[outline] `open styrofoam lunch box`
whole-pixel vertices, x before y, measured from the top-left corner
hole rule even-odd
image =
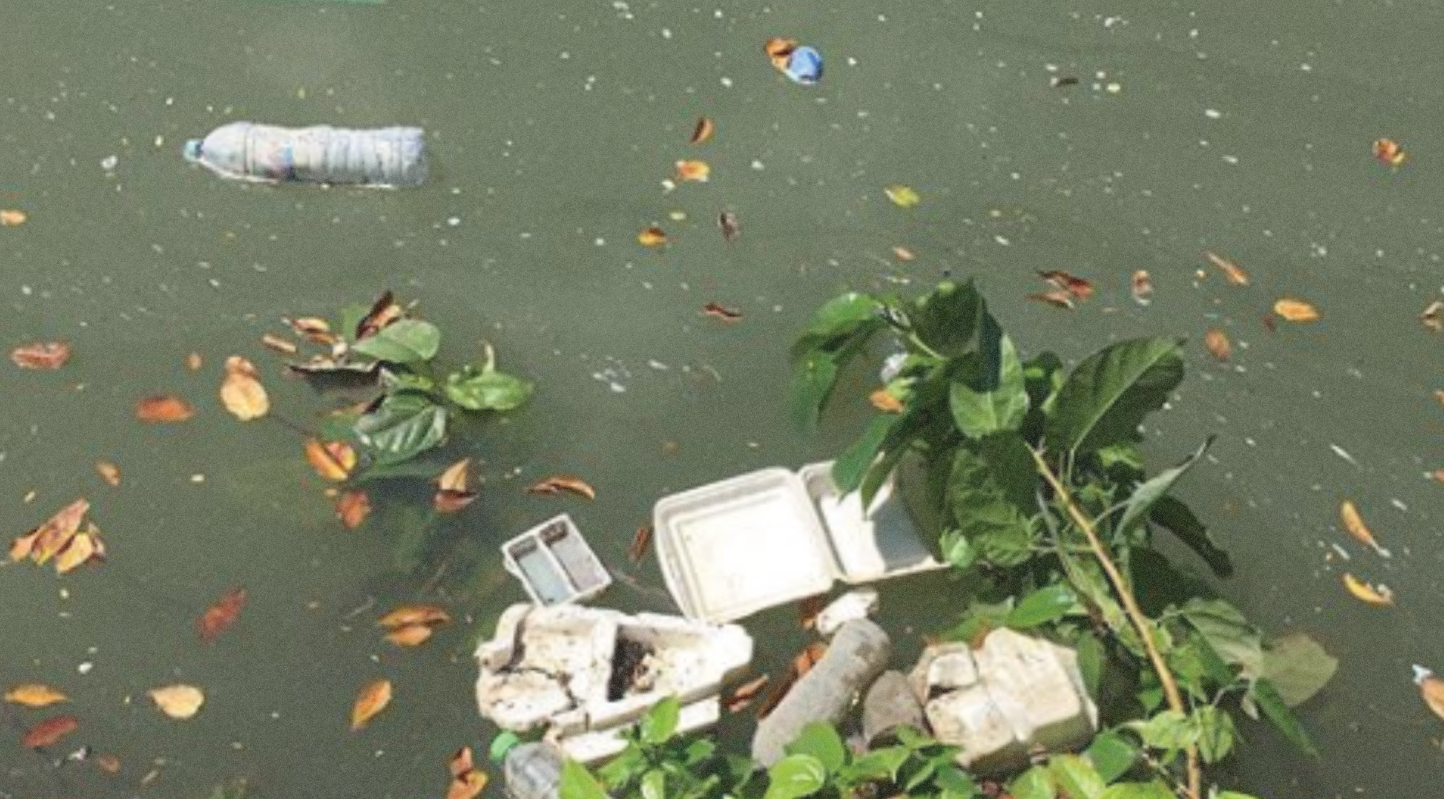
[[[654,540],[661,570],[670,593],[686,616],[712,622],[729,622],[760,610],[827,591],[836,580],[864,583],[941,567],[920,538],[901,501],[895,496],[892,478],[881,487],[865,515],[857,492],[842,497],[831,477],[832,462],[810,464],[797,472],[777,467],[755,471],[662,498],[653,508]]]

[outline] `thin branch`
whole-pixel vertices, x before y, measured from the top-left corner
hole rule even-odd
[[[1065,505],[1071,519],[1084,533],[1094,554],[1117,594],[1129,620],[1136,630],[1152,666],[1160,681],[1170,709],[1181,714],[1187,713],[1178,685],[1155,643],[1147,619],[1090,520],[1078,505],[1067,488],[1055,474],[1039,450],[1030,447],[1029,450],[1039,471]],[[1187,799],[1201,799],[1201,775],[1197,746],[1192,744],[1186,749]]]

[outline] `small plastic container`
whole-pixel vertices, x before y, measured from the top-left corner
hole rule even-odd
[[[868,513],[864,514],[858,494],[841,496],[830,476],[831,462],[811,464],[795,473],[782,468],[762,469],[665,497],[654,506],[654,542],[666,586],[685,616],[713,622],[731,621],[769,607],[825,592],[835,582],[864,583],[942,567],[921,540],[900,501],[895,500],[891,478],[878,492]]]
[[[504,567],[521,580],[527,593],[536,604],[547,606],[586,600],[599,594],[612,583],[613,578],[585,540],[569,515],[561,514],[505,542],[501,547]]]

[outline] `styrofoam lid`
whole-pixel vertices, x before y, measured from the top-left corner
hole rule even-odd
[[[894,481],[891,477],[879,488],[867,513],[863,513],[860,495],[856,491],[842,497],[831,477],[832,461],[806,465],[798,472],[826,527],[827,537],[842,578],[849,583],[867,582],[942,567],[921,539],[902,502],[894,496]]]
[[[654,508],[654,533],[659,562],[670,591],[687,616],[714,622],[735,620],[761,609],[826,591],[837,575],[824,530],[800,476],[783,468],[766,468],[662,498]]]

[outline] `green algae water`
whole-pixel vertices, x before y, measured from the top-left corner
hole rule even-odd
[[[845,288],[913,291],[945,277],[974,277],[1021,348],[1079,356],[1120,337],[1188,336],[1191,369],[1168,413],[1147,430],[1154,465],[1173,463],[1211,431],[1220,439],[1180,492],[1232,552],[1236,569],[1220,590],[1267,630],[1304,629],[1342,661],[1334,682],[1300,711],[1323,756],[1311,761],[1257,726],[1228,777],[1258,796],[1408,796],[1426,792],[1444,765],[1444,727],[1420,702],[1409,665],[1444,666],[1444,646],[1431,623],[1444,606],[1439,541],[1444,489],[1427,475],[1444,464],[1439,338],[1415,318],[1440,292],[1442,67],[1431,55],[1443,29],[1433,4],[1402,0],[1302,7],[1273,0],[1242,7],[1179,3],[681,3],[604,0],[584,3],[87,1],[12,7],[0,32],[8,69],[0,94],[0,207],[25,211],[25,224],[0,228],[0,346],[66,338],[76,355],[55,373],[0,368],[0,520],[19,536],[80,495],[90,499],[110,560],[63,577],[28,563],[0,568],[0,686],[44,681],[71,698],[45,711],[0,705],[0,799],[132,796],[205,799],[216,785],[244,778],[253,797],[444,796],[450,753],[491,739],[473,704],[471,648],[523,589],[500,565],[500,542],[565,510],[621,579],[596,601],[627,610],[672,610],[654,563],[629,564],[626,549],[659,496],[764,466],[794,467],[835,455],[863,426],[867,374],[845,386],[860,398],[808,433],[789,421],[787,347],[812,308]],[[390,289],[445,330],[441,359],[457,365],[491,342],[504,368],[536,382],[534,399],[513,415],[457,423],[445,456],[475,458],[485,483],[471,508],[438,522],[427,509],[431,487],[398,482],[372,487],[375,512],[358,530],[343,529],[293,430],[275,421],[237,422],[216,398],[225,356],[241,353],[259,365],[277,416],[313,428],[335,400],[288,376],[258,339],[288,316],[326,315]],[[228,183],[184,162],[182,142],[238,119],[290,126],[424,126],[432,172],[425,187],[395,192]],[[883,584],[883,621],[895,634],[901,665],[951,619],[938,610],[951,579],[932,574]],[[407,601],[444,605],[456,619],[422,647],[401,650],[383,641],[375,617]],[[757,670],[776,672],[806,640],[788,606],[746,620],[760,642]],[[761,46],[771,36],[794,37],[821,50],[827,67],[817,86],[795,86],[770,66]],[[1030,301],[1040,269],[1064,269],[1094,282],[1096,295],[1073,312]],[[237,585],[250,596],[237,624],[209,645],[196,636],[195,617]],[[203,687],[207,703],[187,722],[161,716],[145,691],[175,682]],[[198,414],[179,426],[141,425],[133,404],[156,392],[187,397]],[[396,697],[363,731],[348,731],[351,702],[366,683],[389,678]],[[79,730],[41,754],[20,746],[26,728],[56,712],[76,716]],[[1384,560],[1347,539],[1336,510],[1352,498],[1394,557]],[[1397,607],[1370,609],[1343,592],[1344,571],[1394,589]],[[582,475],[597,499],[526,494],[524,487],[551,474]],[[1311,301],[1323,316],[1311,326],[1263,323],[1280,296]],[[118,775],[61,758],[83,745],[119,758]],[[1202,252],[1228,256],[1250,272],[1249,286],[1228,286]],[[710,181],[668,185],[680,159],[706,159]],[[1211,327],[1231,337],[1233,358],[1216,363],[1198,343]],[[1408,159],[1395,171],[1370,155],[1376,138],[1398,140]],[[1146,308],[1130,300],[1129,277],[1143,268],[1156,288]],[[900,209],[883,194],[890,184],[915,188],[922,202]],[[419,560],[407,543],[430,529],[443,546]],[[699,114],[718,123],[711,142],[687,143]],[[750,732],[746,715],[720,727],[740,750]],[[736,214],[742,233],[729,244],[716,227],[721,211]],[[658,224],[669,246],[641,248],[636,233]],[[119,465],[118,489],[95,475],[97,459]],[[731,325],[701,312],[711,302],[742,313]]]

